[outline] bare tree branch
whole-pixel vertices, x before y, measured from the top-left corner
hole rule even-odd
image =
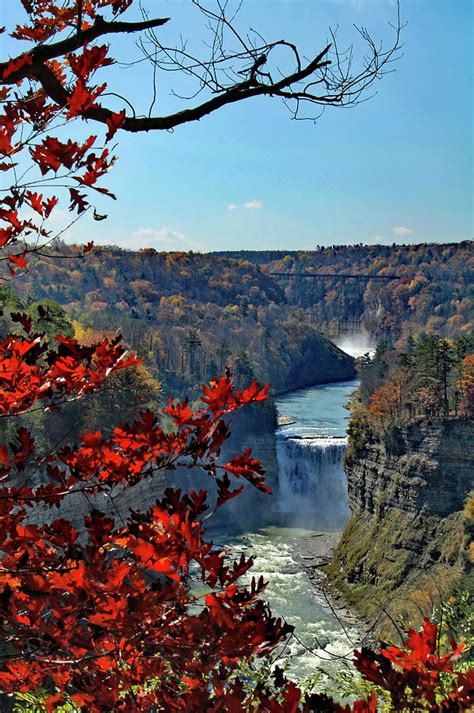
[[[98,38],[114,34],[146,32],[139,45],[145,57],[153,66],[152,108],[156,102],[156,76],[158,72],[177,72],[196,84],[186,95],[176,89],[171,89],[174,97],[192,99],[204,92],[208,95],[202,102],[164,116],[138,115],[138,110],[126,117],[121,129],[131,132],[158,130],[170,130],[182,124],[199,120],[225,106],[256,96],[280,97],[291,112],[292,118],[315,120],[326,106],[350,107],[368,99],[367,90],[390,69],[390,65],[399,57],[401,25],[399,6],[396,11],[396,21],[392,26],[394,37],[389,50],[377,46],[365,28],[356,28],[368,50],[357,71],[354,67],[353,48],[341,53],[336,43],[336,32],[331,32],[331,41],[309,61],[302,57],[296,45],[284,39],[266,43],[261,34],[253,31],[245,35],[236,28],[235,19],[241,3],[227,16],[229,0],[214,0],[212,7],[202,0],[191,0],[205,20],[210,37],[205,58],[195,56],[188,48],[188,42],[181,38],[178,46],[170,47],[161,42],[155,30],[168,22],[170,18],[144,19],[138,22],[107,21],[98,15],[91,27],[82,31],[79,10],[77,32],[53,44],[39,44],[28,53],[32,61],[0,80],[0,84],[11,84],[28,77],[39,81],[47,95],[60,107],[67,107],[71,93],[47,66],[47,61],[74,51]],[[112,109],[96,104],[83,114],[85,118],[104,123],[112,117]],[[1,78],[8,63],[0,63]],[[275,63],[280,59],[285,65],[284,71]],[[318,106],[317,112],[307,113],[308,108]]]

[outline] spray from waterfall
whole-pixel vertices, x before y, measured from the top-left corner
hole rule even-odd
[[[369,334],[367,331],[363,330],[357,333],[344,335],[337,339],[335,343],[340,349],[354,357],[359,357],[367,353],[373,354],[376,346],[375,341]]]

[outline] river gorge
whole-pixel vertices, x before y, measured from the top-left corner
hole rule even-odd
[[[254,519],[254,527],[236,527],[229,534],[229,524],[222,525],[213,533],[213,539],[236,555],[242,551],[255,556],[255,564],[247,578],[263,576],[268,583],[266,598],[275,614],[295,626],[295,631],[279,658],[289,655],[289,675],[296,677],[310,676],[318,669],[328,671],[340,663],[340,656],[350,655],[361,634],[360,629],[355,623],[348,623],[344,612],[334,612],[323,593],[314,587],[308,573],[308,566],[327,559],[330,549],[335,546],[349,517],[347,486],[343,467],[348,413],[345,408],[348,397],[357,385],[356,380],[310,387],[277,397],[276,406],[280,421],[292,421],[279,427],[276,433],[278,476],[271,502],[262,508],[260,498],[255,501],[260,517]]]

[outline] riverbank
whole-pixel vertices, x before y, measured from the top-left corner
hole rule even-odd
[[[322,568],[330,562],[342,536],[342,531],[330,532],[316,531],[295,538],[294,545],[294,559],[300,569],[307,574],[319,605],[328,612],[332,613],[341,622],[360,629],[360,639],[364,639],[370,632],[371,628],[368,621],[362,617],[360,613],[348,604],[339,590],[332,586]]]

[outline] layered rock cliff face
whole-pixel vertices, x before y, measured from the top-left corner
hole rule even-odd
[[[391,616],[408,615],[412,621],[429,612],[440,596],[456,586],[469,588],[471,564],[467,552],[469,524],[464,511],[465,504],[474,485],[474,423],[461,419],[418,423],[402,429],[393,429],[383,438],[371,438],[348,449],[345,467],[348,481],[349,502],[352,515],[328,570],[328,575],[348,600],[369,617],[377,616],[385,608]],[[382,616],[382,630],[387,621]]]

